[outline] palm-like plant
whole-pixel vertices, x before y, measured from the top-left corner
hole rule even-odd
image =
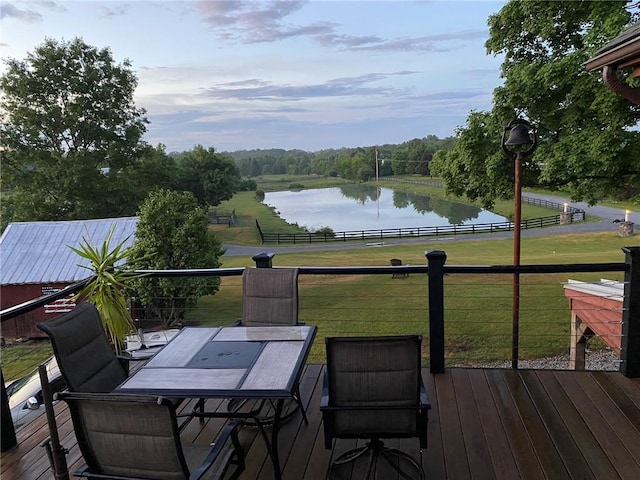
[[[100,314],[105,330],[111,341],[117,353],[121,353],[126,335],[135,330],[136,326],[128,308],[124,290],[125,284],[129,281],[140,276],[126,265],[125,260],[129,255],[131,247],[124,248],[129,236],[112,249],[110,245],[115,228],[115,223],[111,228],[101,247],[94,247],[84,236],[79,248],[69,247],[77,254],[90,262],[90,266],[80,265],[92,272],[93,276],[83,288],[76,295],[75,299],[84,299],[95,305]]]

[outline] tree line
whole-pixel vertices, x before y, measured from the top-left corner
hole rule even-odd
[[[423,138],[417,138],[398,144],[386,144],[375,146],[333,149],[326,149],[315,152],[299,150],[270,149],[242,150],[228,153],[236,162],[242,175],[248,177],[272,174],[310,175],[313,174],[334,177],[339,177],[356,181],[368,181],[375,177],[377,167],[379,176],[410,174],[430,175],[429,165],[436,152],[450,150],[457,140],[453,136],[441,139],[434,135],[428,135]]]

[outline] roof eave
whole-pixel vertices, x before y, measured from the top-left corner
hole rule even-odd
[[[622,68],[640,63],[640,37],[636,37],[631,39],[627,42],[611,50],[609,50],[591,59],[584,63],[586,69],[590,72],[603,68],[610,65],[616,68]]]

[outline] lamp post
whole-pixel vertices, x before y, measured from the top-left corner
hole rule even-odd
[[[503,150],[515,163],[514,210],[514,246],[513,251],[514,259],[513,263],[516,267],[520,265],[521,215],[522,165],[523,159],[532,154],[537,145],[537,136],[535,127],[526,120],[516,118],[504,127],[501,145]],[[518,369],[519,336],[520,285],[519,272],[515,272],[513,276],[512,328],[512,368]],[[507,132],[509,132],[509,136],[507,140]]]

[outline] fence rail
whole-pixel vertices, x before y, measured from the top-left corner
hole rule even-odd
[[[508,232],[514,229],[514,222],[506,222],[479,224],[397,228],[346,231],[336,232],[273,233],[263,231],[257,219],[256,226],[260,236],[262,244],[272,243],[279,244],[322,243],[356,241],[380,241],[393,238],[413,238],[433,236],[443,236],[485,233]],[[577,221],[583,221],[585,217],[585,212],[574,208],[574,211],[562,214],[521,221],[521,230],[539,228]]]

